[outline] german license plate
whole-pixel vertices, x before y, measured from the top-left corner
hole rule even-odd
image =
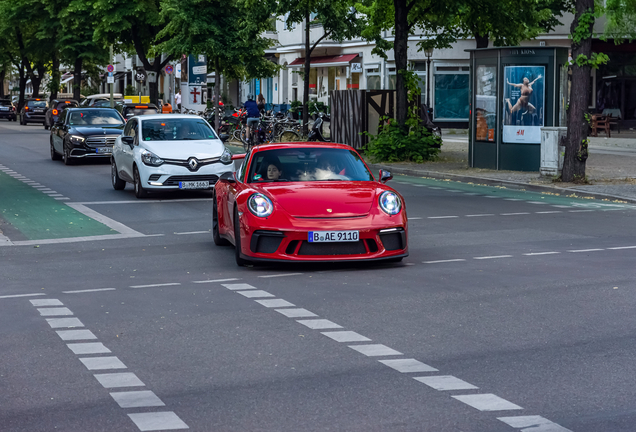
[[[308,241],[313,243],[322,242],[355,242],[359,240],[359,231],[314,231],[308,233]]]
[[[37,109],[33,111],[36,113],[40,113],[45,112],[43,110],[39,110]]]
[[[7,111],[10,109],[7,107],[0,107],[0,111]]]
[[[184,182],[179,182],[179,188],[182,189],[208,189],[209,187],[209,181],[186,181]]]
[[[100,154],[111,154],[112,152],[112,148],[110,147],[101,147],[96,149],[96,152]]]

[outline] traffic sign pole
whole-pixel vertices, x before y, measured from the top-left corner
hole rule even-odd
[[[110,107],[114,109],[114,82],[110,84]],[[111,43],[110,48],[110,57],[112,60],[113,56],[113,46]],[[113,73],[114,69],[110,64],[108,69],[109,74]]]

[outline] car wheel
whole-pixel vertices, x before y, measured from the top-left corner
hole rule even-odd
[[[143,187],[141,183],[141,181],[138,169],[135,165],[134,170],[134,186],[135,194],[137,198],[143,198],[147,197],[148,193]]]
[[[218,209],[217,198],[216,193],[214,193],[213,200],[213,207],[212,226],[212,230],[213,238],[215,245],[220,246],[226,246],[230,244],[228,241],[220,236],[219,228],[218,215]]]
[[[115,190],[122,190],[126,187],[126,182],[119,177],[116,165],[114,159],[112,159],[111,162],[111,175],[112,185]]]
[[[50,140],[50,148],[51,158],[53,161],[57,161],[61,159],[61,156],[55,151],[54,146],[52,140]]]
[[[63,152],[63,161],[65,165],[72,165],[74,162],[72,158],[70,156],[70,151],[68,148],[64,147]]]
[[[242,258],[240,254],[241,249],[240,226],[238,211],[235,207],[234,216],[234,222],[235,244],[235,254],[236,264],[239,266],[245,266],[251,264],[250,262]]]

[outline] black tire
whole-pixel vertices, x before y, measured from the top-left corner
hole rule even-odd
[[[235,256],[236,264],[241,267],[251,264],[250,261],[243,259],[240,254],[241,249],[240,226],[238,211],[235,207],[234,214],[234,223],[235,245]]]
[[[230,245],[229,241],[221,237],[219,232],[218,219],[218,205],[216,193],[214,193],[213,200],[213,207],[212,226],[212,230],[213,238],[215,245],[220,246],[226,246]]]
[[[51,159],[54,161],[58,161],[62,159],[62,157],[55,151],[53,143],[51,138],[50,143],[50,147]]]
[[[148,193],[143,187],[137,167],[135,165],[134,170],[134,188],[136,197],[140,199],[148,196]]]
[[[63,154],[62,156],[64,164],[68,166],[74,164],[74,160],[70,157],[70,150],[65,146],[63,146]]]
[[[111,160],[111,177],[112,185],[115,190],[122,190],[126,187],[126,182],[119,177],[114,159],[113,157]]]

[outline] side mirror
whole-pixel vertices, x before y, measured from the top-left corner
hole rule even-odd
[[[230,158],[233,160],[238,160],[245,159],[246,155],[247,154],[235,154]]]
[[[226,142],[229,138],[230,136],[227,134],[219,134],[219,137],[222,142]]]
[[[236,181],[234,172],[225,172],[219,177],[219,181],[224,181],[230,183],[235,183]]]
[[[134,144],[134,138],[130,136],[122,136],[121,139],[123,143],[128,145],[132,148]]]
[[[382,170],[380,170],[379,175],[380,181],[381,183],[385,183],[393,178],[392,174],[388,171]]]

